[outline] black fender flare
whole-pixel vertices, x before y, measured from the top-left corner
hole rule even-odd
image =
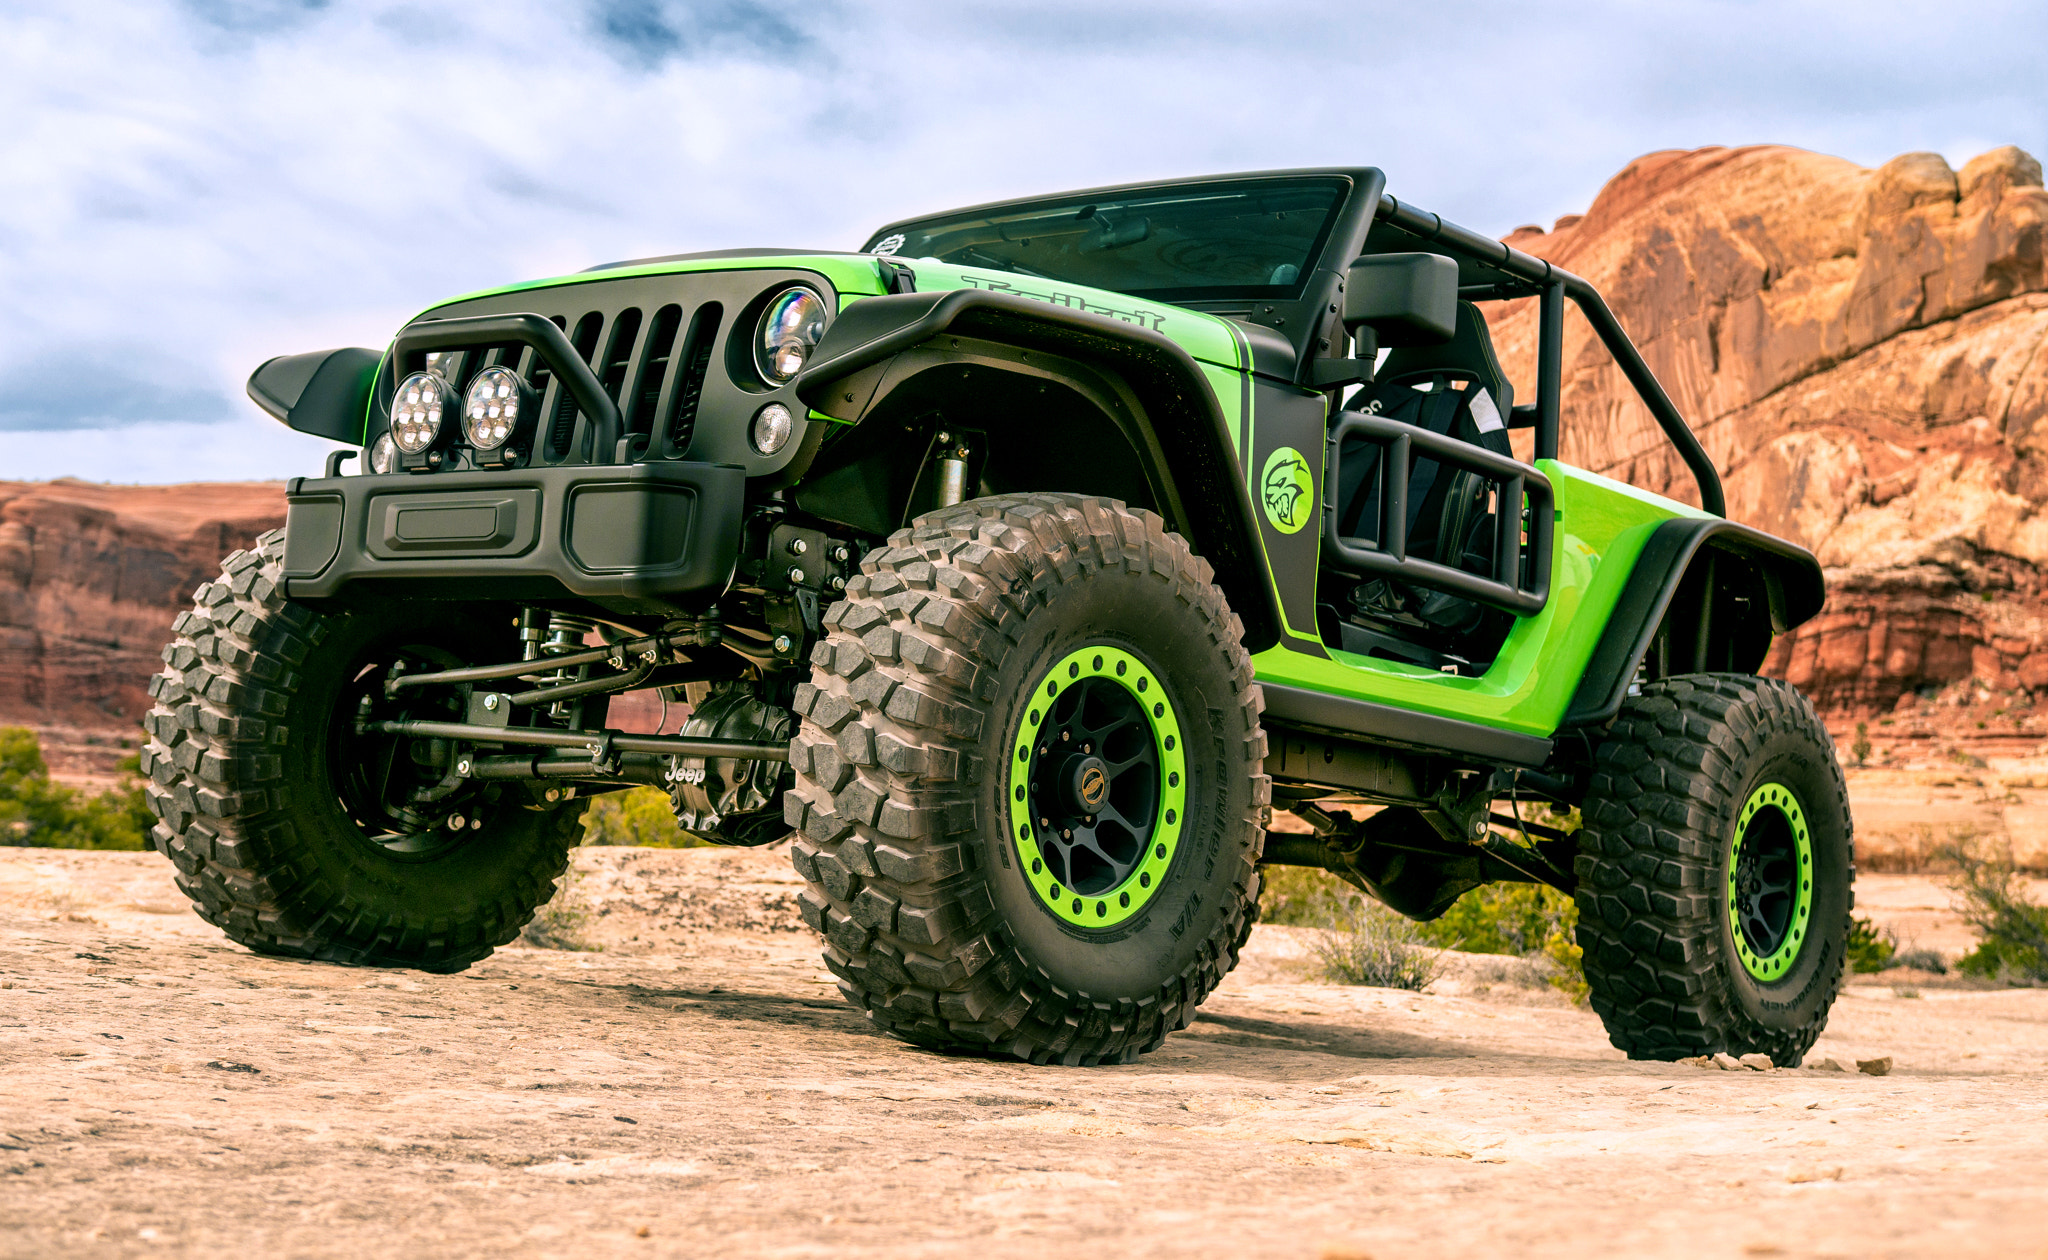
[[[941,338],[971,339],[984,354],[992,347],[1014,354],[1035,373],[1051,365],[1027,363],[1029,354],[1056,356],[1112,378],[1128,391],[1132,445],[1150,483],[1159,488],[1161,515],[1210,563],[1230,605],[1243,622],[1246,649],[1256,653],[1278,641],[1282,620],[1251,501],[1222,409],[1192,356],[1158,332],[1103,316],[996,292],[966,289],[868,297],[849,304],[827,330],[796,386],[798,395],[813,411],[855,424],[878,402],[894,361]],[[1100,393],[1094,385],[1083,382],[1082,393]]]
[[[1561,723],[1565,728],[1602,726],[1614,719],[1682,584],[1706,551],[1719,550],[1750,562],[1761,577],[1768,601],[1772,634],[1784,633],[1819,613],[1825,597],[1825,581],[1815,556],[1796,544],[1722,518],[1687,518],[1670,519],[1657,526],[1640,554]],[[1763,663],[1761,656],[1745,668],[1752,671]]]

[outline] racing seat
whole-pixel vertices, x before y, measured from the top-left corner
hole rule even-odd
[[[1513,409],[1513,390],[1495,355],[1487,325],[1474,303],[1460,301],[1452,338],[1436,345],[1392,349],[1374,380],[1349,401],[1347,410],[1366,410],[1511,457],[1505,419]],[[1383,578],[1358,582],[1339,606],[1336,647],[1437,666],[1442,656],[1437,648],[1472,649],[1471,639],[1488,621],[1486,609],[1468,599]],[[1407,554],[1478,573],[1491,572],[1493,539],[1488,484],[1479,476],[1420,456],[1413,461],[1408,487]],[[1373,540],[1379,525],[1378,464],[1383,448],[1361,439],[1344,443],[1336,496],[1339,533],[1346,538]]]

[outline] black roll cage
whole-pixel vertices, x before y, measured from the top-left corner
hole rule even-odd
[[[1567,298],[1577,306],[1692,473],[1705,511],[1725,518],[1725,497],[1717,469],[1601,295],[1588,281],[1543,260],[1382,194],[1373,220],[1421,244],[1448,254],[1460,261],[1460,295],[1471,300],[1539,296],[1538,395],[1535,407],[1536,458],[1558,458],[1564,307]],[[1465,275],[1468,261],[1479,274],[1469,283]],[[1485,270],[1499,274],[1499,280],[1485,276]]]
[[[1262,171],[1114,186],[973,206],[894,222],[875,230],[871,242],[927,219],[1019,208],[1033,203],[1127,196],[1143,191],[1294,177],[1342,177],[1352,188],[1332,223],[1324,248],[1298,299],[1279,301],[1186,301],[1177,305],[1262,324],[1292,345],[1292,363],[1260,360],[1254,370],[1269,375],[1283,372],[1296,385],[1317,390],[1315,361],[1332,357],[1343,331],[1332,313],[1342,309],[1341,290],[1350,262],[1367,253],[1423,251],[1447,254],[1460,264],[1460,296],[1477,301],[1535,296],[1539,298],[1538,389],[1533,418],[1536,435],[1536,458],[1558,458],[1565,302],[1575,303],[1692,473],[1705,511],[1725,517],[1725,495],[1713,463],[1603,298],[1588,281],[1550,263],[1384,194],[1385,174],[1376,167],[1335,167]]]

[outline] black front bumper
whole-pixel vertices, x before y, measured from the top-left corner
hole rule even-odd
[[[652,462],[617,466],[576,465],[508,471],[297,479],[289,484],[284,571],[287,596],[308,602],[358,598],[539,599],[578,597],[624,612],[682,610],[721,594],[733,578],[742,532],[745,474],[738,467],[686,462]]]

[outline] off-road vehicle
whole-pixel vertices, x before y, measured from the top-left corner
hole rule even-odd
[[[1160,1044],[1228,974],[1255,918],[1262,863],[1321,866],[1418,920],[1486,881],[1533,881],[1575,894],[1591,1000],[1618,1046],[1641,1058],[1758,1051],[1795,1065],[1821,1029],[1842,975],[1852,876],[1850,816],[1830,736],[1794,688],[1756,674],[1773,639],[1821,607],[1822,575],[1802,548],[1726,520],[1716,470],[1600,296],[1578,276],[1384,195],[1380,170],[1360,168],[1249,174],[1083,191],[902,220],[851,252],[755,249],[643,259],[448,300],[417,316],[388,346],[274,358],[250,378],[251,397],[292,428],[340,443],[321,476],[289,482],[287,526],[230,557],[177,623],[148,721],[156,840],[206,919],[263,953],[451,972],[506,944],[552,892],[590,796],[642,784],[667,790],[682,828],[715,844],[790,843],[826,964],[875,1025],[919,1045],[1076,1064],[1127,1060]],[[1697,481],[1699,509],[1559,463],[1566,309],[1575,306]],[[1541,312],[1533,382],[1504,374],[1479,304],[1525,300]],[[684,711],[679,730],[607,719],[635,691]],[[1542,804],[1580,811],[1580,829],[1529,822]],[[1313,829],[1268,833],[1275,808]]]

